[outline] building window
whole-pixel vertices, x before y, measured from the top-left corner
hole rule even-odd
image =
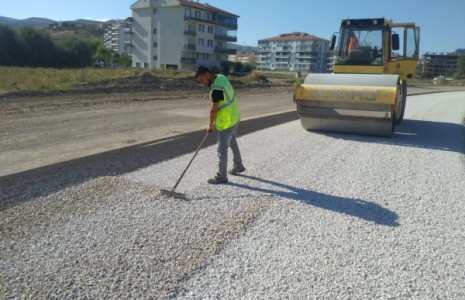
[[[198,41],[198,45],[200,46],[204,46],[204,39],[203,38],[199,38]]]
[[[213,34],[213,26],[208,26],[208,33],[209,33]]]
[[[153,60],[156,61],[158,60],[158,57],[157,56],[153,56]]]
[[[213,47],[213,41],[212,40],[208,40],[207,42],[207,46],[209,47]]]
[[[191,9],[189,8],[185,8],[185,17],[191,17]]]
[[[201,15],[200,11],[196,10],[195,11],[195,17],[196,19],[200,19]]]
[[[205,26],[203,24],[199,24],[199,32],[205,32]]]
[[[157,29],[155,27],[153,30],[153,34],[157,34]]]
[[[153,9],[153,14],[156,14],[157,13],[157,9],[155,9],[157,8]]]
[[[156,42],[154,42],[153,45],[154,48],[158,47],[158,43]]]

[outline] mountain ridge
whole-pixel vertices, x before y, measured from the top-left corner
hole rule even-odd
[[[0,24],[10,26],[14,28],[28,27],[37,28],[48,28],[52,24],[63,22],[72,23],[86,24],[91,25],[96,25],[104,23],[112,23],[116,20],[109,20],[105,22],[101,21],[93,20],[80,19],[69,21],[58,21],[46,18],[34,17],[23,19],[17,19],[9,17],[4,16],[0,16]]]

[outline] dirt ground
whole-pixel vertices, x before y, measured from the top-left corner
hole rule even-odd
[[[78,90],[47,92],[25,92],[0,95],[0,177],[103,152],[145,143],[154,144],[190,132],[206,129],[210,105],[207,88],[201,87],[192,79],[162,79],[146,74],[139,77],[130,78],[84,87]],[[234,82],[242,112],[243,120],[292,112],[296,110],[292,98],[293,86],[269,83],[265,78],[254,86]],[[464,90],[465,87],[451,87],[423,86],[410,88],[409,93],[427,93],[458,89]]]
[[[158,141],[185,133],[207,128],[210,105],[207,88],[201,87],[193,80],[188,79],[174,80],[162,79],[147,75],[132,79],[124,79],[72,91],[26,92],[0,95],[0,143],[2,151],[0,157],[0,177],[48,165],[138,144]],[[243,120],[294,110],[292,99],[292,86],[272,85],[264,81],[260,84],[252,85],[236,84],[236,89],[241,107]]]

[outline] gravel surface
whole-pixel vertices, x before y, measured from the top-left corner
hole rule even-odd
[[[392,139],[334,134],[320,134],[303,131],[298,120],[241,137],[239,141],[247,171],[243,176],[231,177],[228,185],[210,186],[205,181],[216,172],[216,149],[213,145],[200,152],[176,191],[188,194],[189,202],[163,197],[158,190],[171,188],[191,157],[192,153],[120,176],[101,177],[0,211],[0,299],[26,298],[159,299],[257,299],[308,298],[349,299],[465,299],[465,293],[465,196],[465,129],[462,124],[465,113],[465,92],[409,97],[406,119]]]

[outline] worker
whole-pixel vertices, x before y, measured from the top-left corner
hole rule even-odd
[[[349,39],[348,54],[349,54],[354,50],[359,48],[359,43],[358,39],[353,31],[351,31],[349,35]]]
[[[241,153],[236,138],[236,132],[240,119],[240,112],[235,92],[230,82],[227,77],[221,74],[216,75],[208,68],[204,66],[199,66],[195,73],[195,77],[203,86],[210,87],[210,98],[212,102],[210,113],[209,125],[207,131],[209,133],[216,131],[217,139],[217,150],[219,161],[217,174],[207,182],[211,184],[220,184],[228,182],[227,173],[228,150],[231,148],[233,155],[233,167],[228,173],[232,175],[238,175],[246,170],[242,163]]]

